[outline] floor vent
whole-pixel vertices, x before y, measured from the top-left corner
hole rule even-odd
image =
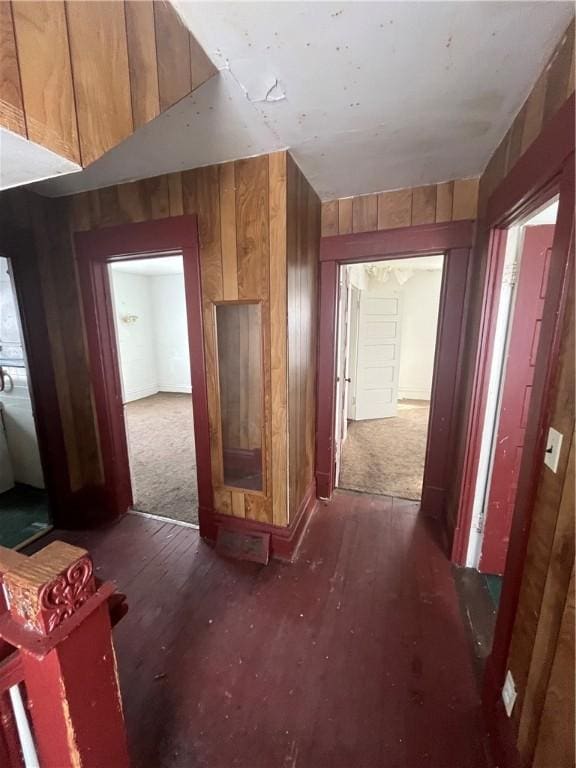
[[[266,533],[246,533],[220,526],[219,525],[216,543],[216,551],[223,556],[260,563],[265,565],[268,564],[270,549],[270,534]]]

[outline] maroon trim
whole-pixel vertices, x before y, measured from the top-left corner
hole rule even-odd
[[[66,448],[62,427],[55,375],[51,353],[51,349],[41,285],[41,278],[36,257],[36,247],[33,236],[25,230],[3,225],[0,252],[9,259],[13,275],[26,355],[29,383],[34,410],[34,419],[46,488],[51,504],[51,512],[57,525],[64,525],[67,521],[70,496],[70,481],[67,462],[62,458],[66,456]]]
[[[506,230],[491,230],[488,246],[489,260],[488,272],[486,276],[486,297],[480,321],[480,342],[477,350],[475,367],[476,373],[473,384],[471,411],[468,425],[466,443],[469,447],[465,457],[460,490],[459,501],[452,553],[452,560],[458,565],[465,566],[472,514],[472,508],[475,491],[475,482],[478,468],[488,388],[489,368],[493,347],[495,328],[502,278],[507,236]]]
[[[132,503],[129,463],[122,403],[120,374],[117,353],[110,286],[107,268],[108,262],[120,256],[151,257],[180,252],[183,257],[191,367],[199,508],[212,509],[212,490],[206,382],[203,337],[203,326],[197,220],[196,215],[185,215],[154,221],[123,225],[74,234],[87,335],[105,481],[105,508],[101,516],[114,517],[125,512]]]
[[[309,521],[318,504],[317,500],[316,483],[312,481],[293,519],[288,526],[277,526],[243,518],[238,518],[213,512],[212,510],[200,509],[200,529],[203,536],[211,543],[216,542],[219,525],[229,531],[236,531],[246,534],[251,533],[262,533],[270,535],[270,555],[276,559],[289,562],[295,558]]]
[[[549,279],[541,327],[524,448],[501,598],[492,652],[487,663],[486,685],[484,691],[487,704],[498,701],[506,670],[506,664],[518,605],[531,521],[538,486],[541,476],[547,429],[551,417],[553,386],[558,367],[562,327],[565,314],[567,296],[574,278],[574,155],[567,160],[561,180],[559,208],[550,262]]]
[[[319,347],[318,356],[318,403],[316,445],[316,477],[318,496],[329,499],[334,489],[335,469],[334,414],[336,377],[336,330],[338,290],[338,269],[341,264],[441,253],[445,254],[440,305],[434,376],[431,399],[431,423],[434,427],[429,430],[422,501],[422,510],[438,517],[444,513],[444,504],[451,471],[451,459],[448,447],[453,435],[456,416],[460,364],[463,347],[464,319],[467,307],[467,287],[470,253],[474,237],[474,222],[465,221],[445,224],[427,225],[351,235],[328,237],[321,240]]]
[[[541,192],[558,175],[563,172],[568,157],[574,152],[575,142],[575,93],[570,97],[547,124],[530,147],[520,158],[505,178],[498,186],[489,199],[487,209],[486,220],[488,227],[501,226],[509,226],[520,219],[533,204],[534,200],[542,196]],[[550,197],[544,197],[543,202]]]
[[[382,259],[388,257],[399,258],[438,253],[442,253],[451,249],[472,247],[474,237],[474,222],[466,220],[455,222],[435,224],[418,225],[387,230],[323,237],[320,246],[320,262],[333,261],[351,263]]]

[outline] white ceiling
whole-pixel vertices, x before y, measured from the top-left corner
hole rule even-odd
[[[46,182],[39,187],[44,194],[58,195],[166,172],[199,166],[289,147],[307,177],[323,199],[479,175],[511,123],[574,13],[572,2],[193,2],[178,0],[174,4],[222,74],[213,79],[78,175]]]
[[[134,259],[112,262],[110,266],[112,271],[147,276],[155,276],[164,275],[183,274],[183,265],[182,256],[166,256],[157,258],[150,258]]]
[[[48,149],[0,126],[0,190],[3,190],[63,174],[73,173],[81,170],[79,165],[53,152]]]

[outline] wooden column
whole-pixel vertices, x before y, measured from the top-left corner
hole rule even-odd
[[[42,768],[105,766],[128,768],[129,762],[123,716],[113,647],[108,603],[115,590],[110,583],[98,585],[94,577],[92,561],[86,551],[61,542],[53,542],[31,557],[19,555],[7,566],[0,566],[9,609],[0,616],[0,637],[19,650],[37,750]],[[0,549],[0,565],[5,553]]]

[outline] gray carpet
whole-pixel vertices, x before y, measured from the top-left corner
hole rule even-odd
[[[160,393],[129,403],[125,406],[127,432],[135,509],[185,522],[198,523],[198,504],[195,449],[193,426],[192,398],[189,394]]]
[[[383,419],[349,422],[348,435],[343,447],[339,485],[342,488],[415,500],[420,500],[424,467],[429,410],[429,403],[422,401],[413,401],[405,404],[399,403],[397,416]]]

